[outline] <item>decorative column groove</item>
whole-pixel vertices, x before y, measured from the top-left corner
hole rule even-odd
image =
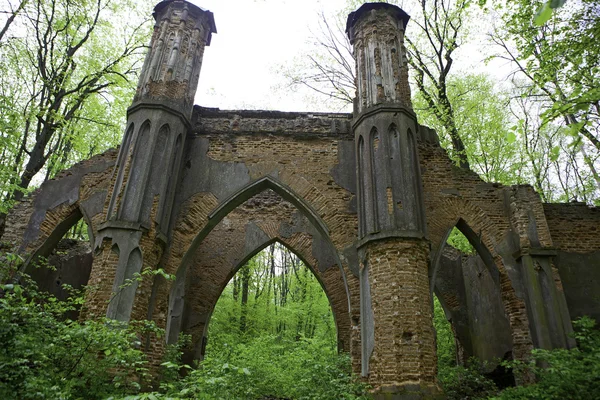
[[[437,366],[428,271],[430,245],[426,233],[422,188],[415,134],[418,126],[411,103],[404,35],[409,16],[398,7],[383,3],[366,3],[348,17],[347,32],[353,47],[357,70],[357,97],[355,105],[353,125],[356,145],[359,223],[359,234],[357,245],[360,260],[362,363],[362,373],[373,387],[373,394],[376,399],[433,398],[441,395],[436,379]]]

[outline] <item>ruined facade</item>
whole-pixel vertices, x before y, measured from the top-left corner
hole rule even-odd
[[[441,147],[435,132],[418,124],[411,106],[404,33],[409,17],[398,7],[382,3],[365,4],[349,16],[347,31],[354,48],[358,91],[353,114],[228,111],[192,106],[204,52],[216,30],[212,13],[181,0],[167,0],[156,5],[154,33],[120,147],[80,163],[45,184],[10,211],[2,241],[10,243],[26,258],[25,271],[38,256],[48,256],[71,226],[83,218],[88,225],[93,254],[52,273],[37,273],[50,291],[61,281],[90,286],[81,317],[107,316],[122,321],[151,319],[167,331],[167,342],[175,341],[181,331],[193,335],[193,348],[185,355],[189,361],[202,358],[210,315],[226,283],[245,262],[270,243],[278,240],[298,254],[317,276],[330,301],[337,327],[339,348],[351,353],[354,370],[372,384],[375,398],[434,398],[441,394],[436,378],[435,334],[432,322],[432,295],[436,292],[453,326],[461,357],[524,359],[532,348],[572,347],[570,319],[588,314],[600,321],[600,268],[600,210],[581,204],[543,204],[531,186],[506,186],[483,182],[474,172],[455,166]],[[467,257],[444,245],[453,227],[460,229],[478,253]],[[121,290],[123,283],[143,270],[161,268],[177,278],[172,282],[151,274]],[[166,340],[149,337],[144,346],[151,359],[160,360]]]

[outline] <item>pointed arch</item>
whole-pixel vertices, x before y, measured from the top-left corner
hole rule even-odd
[[[345,273],[337,251],[330,237],[329,231],[326,225],[316,211],[303,199],[299,196],[290,188],[274,178],[270,176],[265,176],[248,184],[227,198],[208,215],[208,220],[205,225],[193,240],[183,257],[179,268],[185,268],[189,262],[192,253],[209,233],[227,214],[255,195],[269,189],[280,195],[283,199],[291,203],[306,217],[322,236],[326,242],[327,246],[332,249],[335,255],[337,263],[343,275],[347,293],[348,291]]]
[[[433,293],[436,278],[444,248],[449,237],[454,227],[455,227],[467,238],[469,242],[475,249],[477,253],[482,259],[486,267],[496,284],[500,285],[500,272],[493,257],[491,252],[483,241],[482,238],[482,234],[477,234],[462,217],[458,217],[453,225],[447,229],[446,233],[438,245],[434,256],[430,265],[431,270],[430,275],[431,279],[430,288],[431,293]]]
[[[432,295],[436,285],[443,251],[450,233],[454,227],[460,230],[477,252],[485,275],[490,277],[492,281],[488,287],[493,287],[497,289],[501,306],[501,314],[507,319],[508,325],[506,329],[510,331],[512,357],[516,359],[522,359],[530,352],[533,345],[530,332],[529,321],[523,298],[519,296],[520,283],[510,257],[507,259],[506,249],[497,247],[503,237],[501,232],[486,213],[479,207],[471,202],[458,198],[450,198],[445,200],[444,205],[437,205],[441,212],[437,215],[439,219],[432,222],[438,235],[435,239],[430,266],[430,288]],[[488,292],[477,286],[472,286],[473,290],[486,297]],[[480,324],[473,322],[469,329],[478,328]]]
[[[152,144],[151,133],[152,126],[150,121],[146,120],[139,129],[133,145],[133,154],[131,158],[130,173],[124,188],[124,198],[130,199],[120,206],[117,212],[117,218],[132,221],[137,221],[139,217],[139,212],[141,200],[143,196],[141,194],[144,188],[143,183],[145,179],[143,175],[145,170],[145,166],[149,161],[144,156],[148,154]],[[121,194],[115,189],[113,196],[117,197]]]
[[[252,248],[252,252],[238,247],[233,253],[236,261],[230,256],[220,262],[235,263],[235,270],[263,248],[275,241],[279,241],[296,253],[310,267],[318,278],[322,273],[327,283],[321,282],[322,286],[330,288],[324,290],[332,302],[328,289],[337,292],[335,314],[341,317],[347,327],[347,334],[344,338],[345,346],[349,348],[350,342],[350,315],[351,303],[346,274],[338,253],[330,238],[327,226],[309,204],[288,187],[272,177],[268,176],[257,180],[247,185],[226,199],[209,214],[207,222],[187,248],[176,271],[176,278],[169,291],[167,329],[167,334],[170,341],[176,340],[179,330],[189,322],[185,309],[187,301],[181,301],[191,293],[186,284],[192,273],[201,269],[191,269],[198,261],[198,251],[203,248],[210,251],[211,247],[204,244],[206,239],[210,241],[209,235],[228,215],[248,200],[268,190],[279,196],[282,200],[294,206],[294,210],[307,224],[303,239],[282,237],[279,228],[271,229],[273,222],[286,223],[276,215],[271,219],[263,233],[267,235],[248,243]],[[225,272],[221,271],[218,279],[224,286],[234,274],[232,273],[225,279]],[[203,312],[195,317],[194,321],[205,321],[209,317]],[[309,246],[300,252],[296,247],[296,240],[303,242],[298,246]],[[320,256],[315,256],[324,250],[326,254],[322,265]],[[250,217],[244,223],[247,228],[251,221]],[[231,243],[245,243],[232,238]],[[314,263],[309,261],[310,257],[316,257]],[[242,254],[246,254],[240,260],[237,256]],[[222,265],[217,260],[215,266]],[[318,264],[319,273],[315,272]],[[192,291],[197,292],[198,287]],[[196,276],[194,282],[198,281]]]
[[[76,203],[61,213],[63,216],[61,220],[56,224],[51,232],[29,256],[23,264],[20,271],[30,274],[32,268],[40,257],[47,258],[50,253],[55,249],[59,242],[64,236],[77,222],[83,218],[83,214]]]
[[[135,127],[135,124],[132,122],[127,129],[115,164],[112,180],[116,173],[116,177],[113,191],[116,192],[111,195],[108,211],[108,219],[111,219],[114,213],[116,212],[115,207],[118,195],[123,183],[126,166],[128,160]]]
[[[300,249],[293,245],[283,238],[279,237],[275,238],[271,238],[253,249],[247,252],[241,260],[232,268],[230,273],[225,280],[225,284],[220,289],[217,299],[218,300],[226,286],[229,282],[240,269],[254,257],[269,246],[276,243],[280,244],[286,248],[299,258],[302,262],[312,273],[319,283],[328,300],[333,316],[334,321],[336,325],[336,330],[339,330],[338,324],[337,313],[341,310],[337,310],[328,291],[327,287],[322,280],[321,276],[317,273],[314,265],[308,261],[308,258],[306,253],[307,249]],[[216,301],[211,307],[211,310],[204,328],[204,337],[207,334],[212,314],[216,305]]]

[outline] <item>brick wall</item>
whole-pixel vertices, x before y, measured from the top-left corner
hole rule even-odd
[[[544,203],[543,207],[551,234],[554,246],[564,251],[580,253],[585,253],[600,250],[600,208],[596,207],[590,207],[583,203],[576,203],[558,204]]]

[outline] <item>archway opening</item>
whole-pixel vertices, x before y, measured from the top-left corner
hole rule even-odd
[[[480,237],[462,218],[448,233],[445,241],[441,246],[435,272],[434,295],[434,320],[437,333],[438,367],[441,382],[451,381],[456,374],[469,374],[475,372],[488,378],[500,388],[514,385],[514,378],[511,372],[502,367],[500,361],[510,358],[513,344],[510,326],[504,307],[499,278],[499,271],[489,250],[483,243]],[[471,372],[458,372],[466,367]],[[455,361],[453,368],[452,361],[453,357]]]
[[[337,350],[336,329],[332,311],[327,297],[320,283],[310,269],[294,252],[279,242],[274,242],[258,253],[241,267],[228,283],[218,300],[211,317],[207,335],[210,339],[207,351],[222,351],[223,346],[229,342],[243,342],[258,336],[274,335],[282,340],[293,341],[308,340],[317,342],[333,351]]]
[[[62,301],[72,298],[76,291],[83,289],[88,282],[90,277],[93,258],[90,242],[91,236],[90,230],[80,210],[76,209],[72,214],[59,223],[47,239],[28,260],[23,271],[34,281],[40,291],[45,292]],[[79,319],[79,304],[73,309],[65,312],[64,317],[73,320]]]
[[[217,391],[221,398],[340,398],[345,391],[360,390],[352,381],[349,355],[338,353],[337,334],[334,317],[330,303],[317,277],[299,256],[280,242],[273,242],[244,263],[235,273],[224,288],[211,314],[206,336],[204,358],[198,371],[203,376],[203,391],[209,394]]]

